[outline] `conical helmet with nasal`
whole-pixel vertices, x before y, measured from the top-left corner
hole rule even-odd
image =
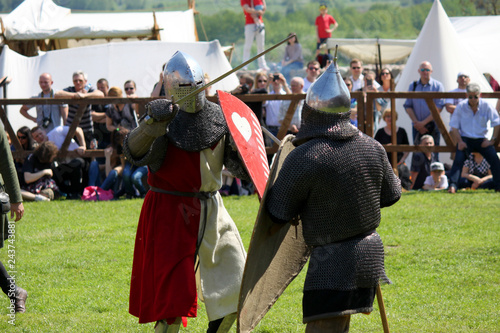
[[[308,90],[305,101],[311,108],[323,112],[332,114],[339,113],[344,113],[350,110],[351,99],[349,91],[340,74],[337,64],[337,50],[336,48],[334,60],[322,75],[312,84]]]

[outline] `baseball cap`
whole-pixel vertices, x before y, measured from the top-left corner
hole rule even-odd
[[[461,77],[462,76],[470,77],[467,72],[460,72],[457,74],[457,78]]]
[[[439,162],[433,162],[431,165],[431,171],[437,171],[439,170],[444,171],[445,169],[443,163]]]

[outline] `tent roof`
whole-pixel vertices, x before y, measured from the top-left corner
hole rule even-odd
[[[339,45],[339,52],[341,52],[352,58],[356,58],[366,63],[379,63],[378,55],[379,53],[378,48],[380,45],[381,60],[383,64],[394,63],[406,59],[411,52],[417,40],[380,39],[376,38],[358,39],[328,38],[327,43],[327,47],[331,49],[335,49],[335,45]]]
[[[73,14],[70,9],[58,6],[51,0],[26,0],[8,15],[3,18],[4,35],[7,40],[71,39],[118,38],[143,37],[151,36],[154,23],[153,12],[100,13],[81,13]],[[194,14],[192,10],[187,11],[165,12],[155,12],[157,23],[160,29],[161,40],[172,42],[192,42],[196,41]]]

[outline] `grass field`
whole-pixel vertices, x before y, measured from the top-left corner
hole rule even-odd
[[[382,287],[391,332],[500,332],[500,195],[492,192],[460,192],[453,196],[446,193],[406,193],[395,206],[384,209],[381,226],[378,230],[385,244],[387,272],[393,283]],[[9,322],[7,296],[0,296],[0,332],[153,332],[153,324],[139,325],[136,318],[128,314],[128,291],[136,226],[142,199],[95,203],[68,201],[44,203],[27,203],[25,217],[16,227],[15,255],[18,284],[28,291],[27,312],[16,316],[14,327]],[[304,332],[304,326],[301,321],[302,288],[305,275],[303,271],[289,287],[254,332]],[[232,197],[225,199],[226,207],[239,227],[245,246],[248,246],[258,206],[257,197]],[[378,311],[374,311],[371,315],[355,315],[351,322],[351,332],[383,332]],[[188,326],[181,332],[205,332],[207,323],[204,307],[201,303],[197,319],[189,319]],[[0,252],[0,259],[5,265],[8,261],[8,253],[5,247]]]

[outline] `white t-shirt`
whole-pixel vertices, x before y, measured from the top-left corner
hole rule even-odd
[[[48,140],[54,143],[60,150],[62,146],[69,130],[69,126],[58,126],[48,133],[47,134]],[[71,139],[71,142],[68,148],[68,151],[76,150],[80,146],[73,140],[75,139]]]
[[[439,184],[437,184],[436,188],[447,189],[448,187],[448,180],[446,175],[443,175],[440,180]],[[430,176],[427,176],[424,182],[424,185],[427,185],[434,186],[435,183],[433,178],[431,174]]]

